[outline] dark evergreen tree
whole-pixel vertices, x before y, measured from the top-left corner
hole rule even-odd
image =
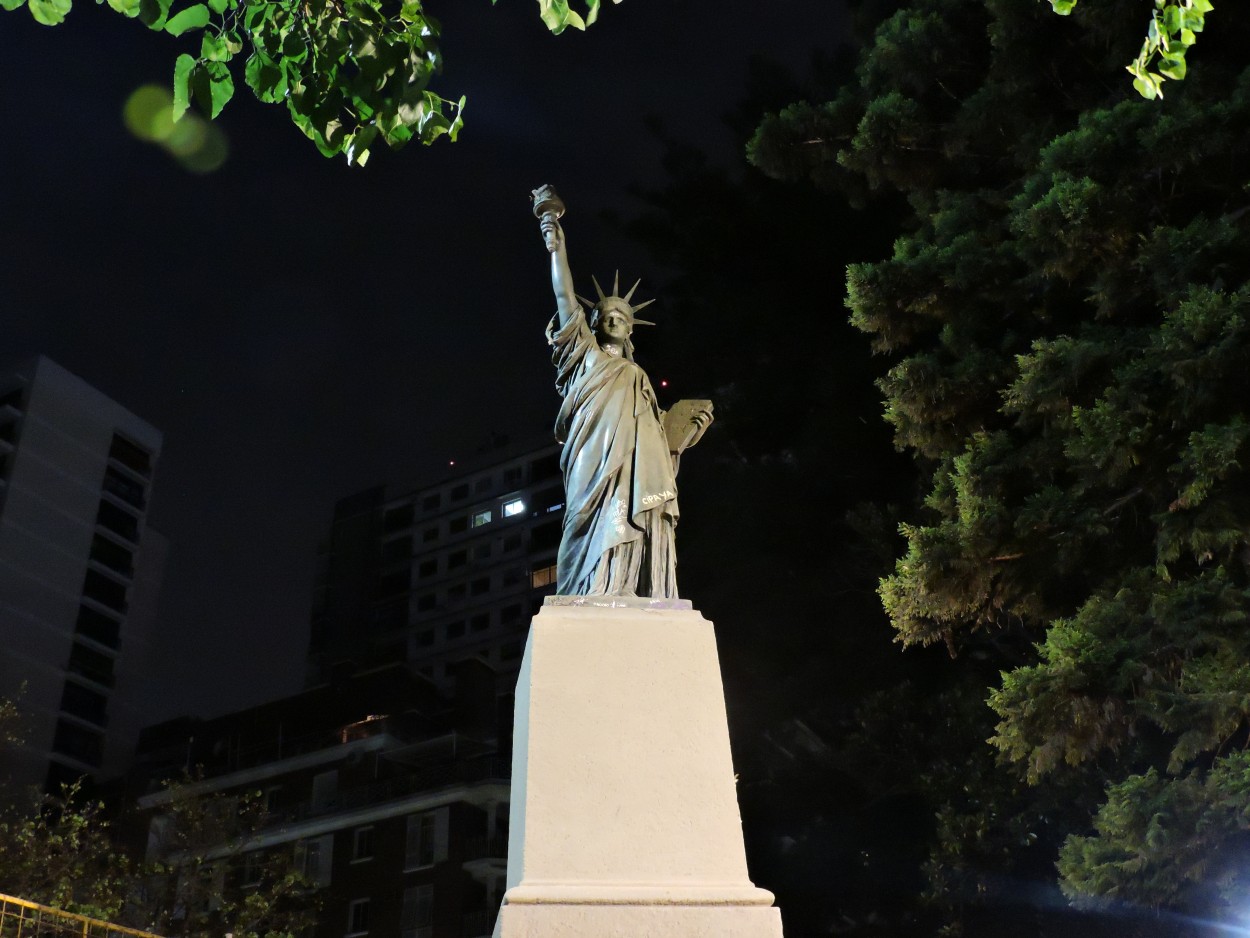
[[[1230,922],[1241,911],[1250,867],[1250,536],[1250,331],[1250,70],[1246,69],[1250,10],[1225,3],[1192,56],[1188,79],[1169,84],[1165,101],[1143,101],[1121,77],[1140,36],[1129,26],[1147,4],[1123,0],[1081,4],[1071,18],[1055,18],[1047,4],[1004,0],[912,0],[880,22],[852,81],[828,102],[794,104],[764,121],[749,149],[754,163],[776,176],[806,180],[859,201],[877,189],[905,194],[912,212],[889,258],[850,266],[846,283],[852,320],[893,363],[879,383],[897,447],[912,452],[929,488],[923,507],[902,526],[908,547],[880,594],[904,645],[943,645],[981,671],[990,663],[991,750],[979,756],[984,772],[937,784],[938,841],[930,866],[933,886],[955,909],[969,898],[993,896],[1013,869],[1043,869],[1057,859],[1062,891],[1076,905],[1164,911],[1180,917],[1131,927],[1200,932],[1199,918]]]

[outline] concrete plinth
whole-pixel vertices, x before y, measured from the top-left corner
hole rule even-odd
[[[517,686],[507,889],[496,930],[496,938],[641,938],[646,935],[691,938],[781,938],[781,923],[771,895],[748,880],[729,744],[722,685],[711,624],[682,601],[606,600],[555,597],[534,617]]]

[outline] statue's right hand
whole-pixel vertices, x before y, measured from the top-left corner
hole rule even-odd
[[[563,244],[563,232],[557,216],[553,213],[547,213],[540,219],[540,227],[548,253],[556,253]]]

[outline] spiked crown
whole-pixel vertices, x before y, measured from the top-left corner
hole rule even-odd
[[[630,301],[641,281],[639,278],[624,296],[619,296],[619,270],[615,273],[612,294],[605,294],[597,279],[591,278],[598,296],[598,301],[592,301],[579,295],[577,299],[590,309],[600,312],[610,306],[620,310],[628,311],[631,325],[654,325],[656,323],[638,318],[633,314],[656,301],[652,299],[632,306]]]

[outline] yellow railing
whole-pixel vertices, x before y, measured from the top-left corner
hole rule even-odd
[[[151,933],[113,924],[109,922],[67,912],[15,897],[0,894],[0,938],[119,938],[124,935],[133,938],[160,938]]]

